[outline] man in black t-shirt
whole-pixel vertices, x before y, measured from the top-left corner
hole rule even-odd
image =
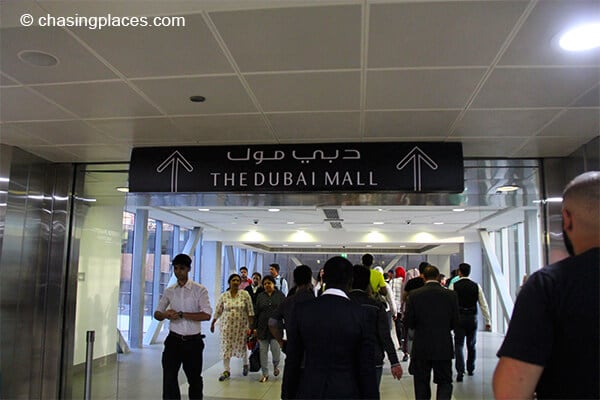
[[[563,239],[571,257],[536,271],[525,283],[518,296],[506,337],[498,353],[500,358],[493,377],[493,386],[496,399],[517,399],[532,398],[536,391],[538,399],[600,399],[598,372],[600,362],[599,335],[600,305],[600,171],[583,173],[568,184],[563,194]]]

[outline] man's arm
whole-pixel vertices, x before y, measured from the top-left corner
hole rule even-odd
[[[535,364],[532,364],[508,357],[501,357],[495,370],[493,377],[493,389],[496,400],[503,400],[532,399],[538,381],[543,371],[543,367]]]
[[[486,331],[491,331],[491,321],[487,302],[483,293],[483,291],[480,285],[478,283],[478,302],[483,315],[486,326]]]

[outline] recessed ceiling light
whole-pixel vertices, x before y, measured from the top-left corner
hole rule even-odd
[[[127,187],[116,187],[116,190],[120,192],[127,193],[129,192],[129,188]]]
[[[323,245],[319,244],[314,245],[317,247],[321,247]]]
[[[210,208],[199,208],[198,211],[210,211]]]
[[[267,210],[270,212],[278,212],[281,210],[278,208],[271,208]]]
[[[497,188],[497,192],[501,192],[503,193],[516,191],[520,189],[520,187],[516,185],[505,185]]]
[[[290,245],[286,244],[281,245],[284,247],[288,247]]]
[[[545,200],[545,202],[550,203],[555,203],[562,202],[563,200],[563,198],[561,197],[550,197]]]
[[[406,248],[406,245],[401,245],[398,247],[402,248]]]
[[[435,222],[432,224],[437,225],[442,225],[445,223],[443,222]]]
[[[377,221],[372,223],[375,225],[382,225],[385,223],[381,221]]]
[[[18,53],[18,58],[27,64],[38,67],[51,67],[55,66],[59,63],[58,58],[50,54],[41,51],[33,50],[25,50]]]
[[[293,221],[288,221],[287,224],[292,225],[296,223]]]
[[[451,211],[458,212],[462,212],[466,210],[463,208],[456,208]]]
[[[565,33],[560,36],[559,44],[562,49],[569,51],[583,51],[595,48],[600,47],[600,23],[593,23],[578,26],[565,32]]]
[[[372,248],[372,245],[368,244],[364,247],[368,248]]]
[[[203,102],[207,99],[204,96],[196,95],[192,96],[190,98],[191,103],[192,102]]]

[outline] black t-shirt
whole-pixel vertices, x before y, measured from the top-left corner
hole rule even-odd
[[[600,386],[598,373],[600,357],[599,339],[600,311],[600,248],[595,248],[577,256],[568,258],[552,265],[545,267],[531,275],[519,293],[505,340],[497,354],[544,367],[543,372],[536,388],[538,399],[600,399]]]
[[[417,289],[424,286],[425,285],[425,281],[419,276],[411,279],[407,281],[405,286],[404,289],[406,292],[410,292],[412,290]]]

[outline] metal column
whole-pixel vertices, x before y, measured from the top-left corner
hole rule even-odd
[[[147,250],[148,231],[147,227],[148,223],[148,209],[138,209],[135,214],[134,235],[133,254],[131,282],[130,331],[130,346],[136,348],[142,348],[144,309],[145,281],[145,269]]]

